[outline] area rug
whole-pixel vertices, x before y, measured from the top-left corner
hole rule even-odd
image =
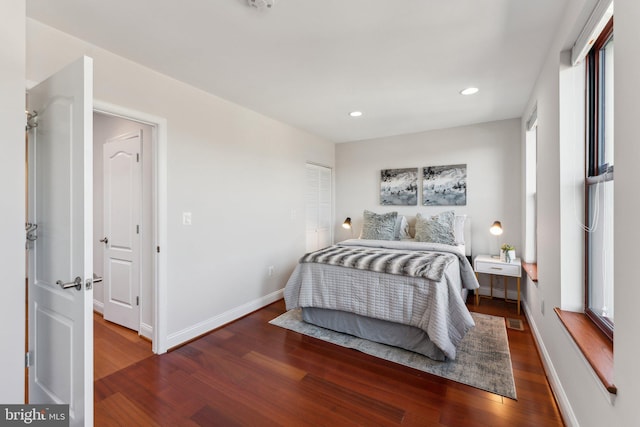
[[[443,362],[435,361],[419,354],[395,347],[377,343],[309,324],[303,321],[300,309],[293,309],[268,322],[274,325],[358,351],[435,375],[513,399],[517,399],[504,318],[477,313],[471,313],[476,325],[467,334],[458,347],[456,360]]]

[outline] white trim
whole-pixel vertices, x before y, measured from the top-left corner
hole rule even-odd
[[[550,385],[557,402],[565,424],[569,427],[579,427],[579,423],[567,396],[562,386],[559,378],[537,327],[533,318],[529,315],[530,311],[525,299],[522,302],[524,312],[534,337],[534,341],[537,347]]]
[[[526,131],[531,131],[532,127],[537,126],[538,115],[537,117],[537,103],[536,105],[529,117],[526,124]]]
[[[160,247],[160,253],[156,253],[154,270],[155,274],[154,279],[155,283],[153,296],[154,302],[154,326],[152,330],[152,351],[157,354],[161,354],[167,351],[167,339],[166,335],[167,323],[167,213],[167,119],[98,100],[94,100],[94,111],[109,115],[116,116],[144,123],[152,126],[154,134],[153,142],[153,192],[155,196],[153,213],[154,231],[153,241],[155,242],[154,246]]]
[[[102,315],[104,312],[104,303],[94,298],[93,301],[93,311],[98,313]]]
[[[283,298],[283,288],[272,293],[244,304],[213,317],[205,320],[182,330],[171,334],[167,338],[168,348],[173,348],[231,322]]]
[[[597,38],[613,15],[613,0],[599,0],[593,11],[587,21],[571,50],[571,64],[574,66],[579,62],[583,60]]]
[[[153,327],[150,325],[141,322],[140,324],[139,331],[139,335],[146,338],[150,340],[153,340]]]

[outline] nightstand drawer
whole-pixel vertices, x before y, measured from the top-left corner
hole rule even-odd
[[[521,276],[521,267],[520,263],[509,264],[505,263],[496,263],[480,261],[476,261],[475,266],[475,271],[479,273],[493,274],[506,276],[519,277]]]

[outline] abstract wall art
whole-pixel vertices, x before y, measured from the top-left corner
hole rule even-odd
[[[403,205],[408,206],[412,205],[417,206],[418,186],[418,168],[406,168],[402,169],[389,169],[381,170],[380,195],[380,205]]]
[[[466,205],[467,175],[467,164],[457,164],[459,165],[433,166],[423,168],[423,186],[422,190],[424,206],[457,206]]]

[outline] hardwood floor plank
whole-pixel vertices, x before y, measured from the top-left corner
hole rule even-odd
[[[357,422],[357,417],[362,417],[362,421],[373,423],[377,421],[381,423],[389,421],[396,425],[400,423],[404,417],[405,413],[404,409],[387,404],[383,401],[371,398],[362,393],[347,388],[311,375],[307,375],[302,381],[303,385],[312,389],[314,394],[318,394],[318,397],[331,406],[333,411],[342,413]]]
[[[255,351],[251,351],[244,356],[244,359],[248,360],[257,365],[273,371],[290,379],[300,381],[307,375],[307,372],[296,368],[284,362],[273,359]]]
[[[135,420],[136,425],[153,427],[161,425],[148,416],[136,405],[120,393],[115,393],[108,398],[103,400],[95,406],[95,411],[101,413],[100,426],[127,426],[132,425],[132,420]]]

